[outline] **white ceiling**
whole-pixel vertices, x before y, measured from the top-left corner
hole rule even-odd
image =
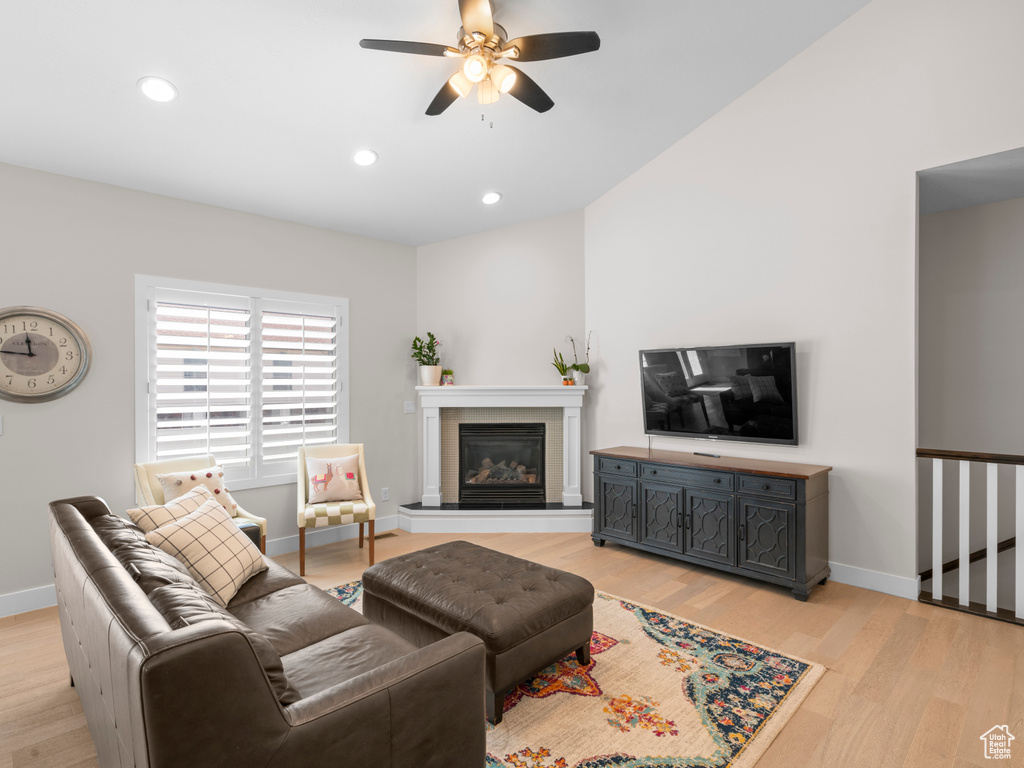
[[[866,4],[864,0],[496,0],[495,19],[514,37],[546,32],[595,30],[603,40],[599,52],[520,65],[555,101],[554,109],[540,115],[509,96],[484,108],[472,97],[457,102],[437,118],[423,112],[455,67],[451,60],[361,49],[357,42],[364,37],[455,44],[460,21],[456,0],[2,0],[0,22],[0,161],[52,172],[411,245],[425,244],[585,207]],[[150,102],[135,88],[139,77],[153,74],[175,82],[181,96],[169,105]],[[355,167],[350,158],[362,146],[377,150],[381,160],[371,168]],[[505,195],[497,206],[481,205],[481,193],[494,189]]]

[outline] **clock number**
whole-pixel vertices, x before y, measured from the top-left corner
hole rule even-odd
[[[54,377],[51,373],[47,378],[47,385],[51,385],[55,384],[55,379]]]
[[[53,328],[51,325],[49,328],[49,334],[52,338],[53,334]]]
[[[66,338],[62,338],[61,340],[60,338],[59,346],[62,348],[66,347],[67,343],[67,339]]]
[[[27,385],[29,389],[33,389],[37,387],[37,383],[35,378],[31,378],[30,380],[29,378]]]
[[[69,350],[66,352],[65,359],[67,360],[71,360],[75,357],[73,351]]]
[[[12,385],[13,381],[13,376],[11,375],[6,375],[5,377],[7,381],[8,382],[6,382],[8,386]]]
[[[65,366],[61,366],[61,368],[59,369],[62,374],[66,374],[67,373],[66,368]]]
[[[28,323],[24,321],[22,323],[22,331],[35,331],[38,327],[38,321],[32,321]]]

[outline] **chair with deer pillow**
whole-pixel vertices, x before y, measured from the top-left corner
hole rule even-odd
[[[187,492],[199,484],[204,484],[220,501],[239,527],[245,528],[246,524],[259,526],[259,549],[265,554],[266,546],[267,520],[248,512],[234,502],[223,483],[223,472],[213,454],[134,464],[137,503],[144,506],[162,504]]]
[[[305,576],[305,530],[355,523],[359,523],[359,548],[364,546],[364,524],[368,522],[369,566],[374,564],[374,531],[375,509],[366,475],[363,444],[342,444],[300,448],[298,453],[297,482],[300,571],[300,576]]]

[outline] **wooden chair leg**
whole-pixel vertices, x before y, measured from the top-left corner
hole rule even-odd
[[[266,535],[262,535],[261,538],[260,548],[261,554],[266,554]]]
[[[371,519],[369,522],[369,564],[371,567],[374,563],[374,556],[375,522]]]
[[[300,576],[304,576],[305,568],[305,528],[299,528],[299,544]]]
[[[364,544],[364,523],[360,522],[359,525],[359,548],[363,548]]]

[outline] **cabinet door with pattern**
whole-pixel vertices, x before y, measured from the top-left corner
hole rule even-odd
[[[640,484],[640,539],[643,544],[676,553],[682,552],[682,519],[684,492],[681,486],[645,481]]]
[[[599,478],[597,499],[598,531],[599,535],[634,542],[638,541],[637,530],[637,510],[636,499],[637,485],[636,481],[602,476]]]
[[[684,554],[721,564],[734,565],[736,560],[735,541],[735,525],[733,513],[733,496],[695,490],[686,490],[684,498]]]
[[[744,569],[791,579],[796,577],[796,542],[795,505],[781,502],[740,497],[739,519],[739,566]]]

